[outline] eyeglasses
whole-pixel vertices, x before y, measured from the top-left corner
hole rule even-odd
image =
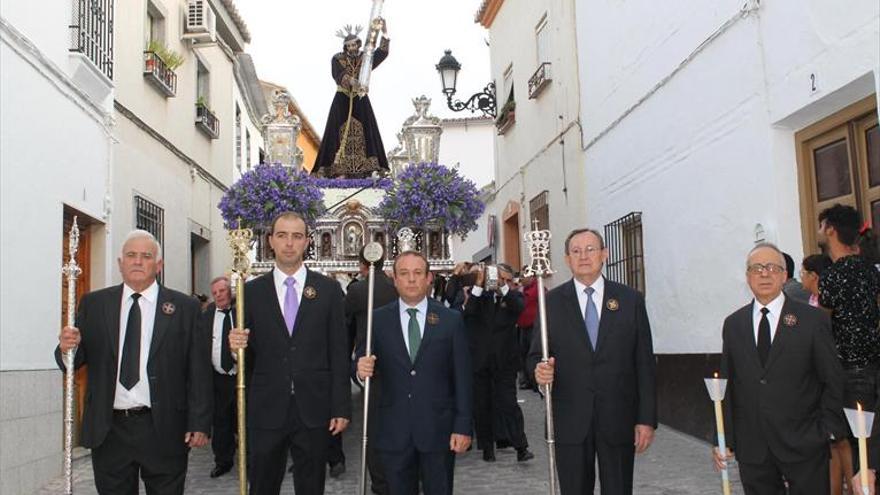
[[[748,273],[753,274],[759,274],[765,272],[772,274],[779,274],[784,272],[787,270],[785,268],[777,264],[771,263],[762,264],[758,263],[748,265],[747,269]]]
[[[602,248],[595,246],[590,245],[583,248],[573,248],[569,250],[569,255],[575,257],[579,257],[583,254],[591,255],[596,253],[602,251]]]

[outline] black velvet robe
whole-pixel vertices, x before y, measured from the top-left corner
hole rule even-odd
[[[380,169],[388,170],[389,166],[378,126],[368,97],[350,96],[349,86],[343,82],[347,77],[354,80],[358,79],[361,63],[361,53],[356,57],[349,57],[343,51],[333,56],[331,62],[332,77],[337,82],[337,91],[331,105],[325,129],[313,172],[321,170],[325,176],[332,177],[343,175],[350,178],[368,177],[373,172]],[[389,40],[384,38],[374,53],[373,60],[373,68],[377,67],[387,58],[389,51]],[[345,132],[349,113],[351,107],[351,118],[344,150],[337,157]]]

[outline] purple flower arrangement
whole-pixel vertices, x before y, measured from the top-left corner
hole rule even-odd
[[[263,163],[244,173],[238,181],[232,185],[218,204],[227,229],[237,228],[240,219],[242,227],[266,229],[276,214],[285,211],[292,211],[300,214],[311,224],[324,212],[323,193],[313,177],[304,172],[296,171],[291,168],[280,165]]]
[[[477,229],[476,222],[485,209],[485,205],[479,198],[477,189],[474,183],[459,175],[458,171],[435,163],[409,164],[399,175],[393,186],[389,189],[379,207],[382,214],[389,223],[398,227],[424,227],[430,223],[437,223],[448,232],[464,238],[468,233]]]

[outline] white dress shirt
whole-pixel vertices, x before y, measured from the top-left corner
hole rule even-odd
[[[228,372],[223,369],[221,364],[222,355],[223,323],[225,316],[224,312],[220,309],[216,309],[213,322],[212,341],[212,364],[215,372],[225,375],[235,375],[237,368],[234,361],[232,369]],[[230,312],[231,327],[235,327],[235,314]],[[235,309],[231,307],[229,309]]]
[[[284,304],[287,288],[285,281],[289,276],[279,269],[276,264],[273,270],[273,276],[278,302],[282,315],[284,315]],[[307,275],[307,270],[304,264],[301,264],[300,268],[292,275],[297,283],[294,286],[296,291],[298,306],[301,302]]]
[[[407,351],[409,350],[409,337],[408,328],[410,316],[407,310],[411,308],[416,308],[417,310],[416,318],[419,325],[421,337],[424,338],[425,326],[428,303],[427,297],[425,297],[416,306],[410,306],[401,299],[399,299],[400,314],[401,328]]]
[[[767,317],[770,327],[770,341],[773,342],[785,300],[784,293],[780,293],[775,299],[765,306],[761,305],[757,300],[753,300],[753,331],[755,338],[756,346],[758,339],[758,328],[762,316],[761,309],[767,307],[769,311]]]
[[[601,318],[603,309],[604,291],[605,285],[603,276],[599,276],[594,283],[590,285],[594,290],[592,297],[593,302],[596,308],[599,321],[601,321]],[[576,279],[573,279],[578,300],[581,315],[585,320],[586,303],[587,305],[588,296],[584,290],[588,287]]]
[[[127,285],[123,285],[119,325],[118,357],[116,383],[113,409],[128,409],[144,406],[151,407],[151,401],[147,365],[153,332],[159,287],[155,280],[147,289],[142,292],[138,302],[141,315],[141,333],[139,367],[139,381],[128,391],[119,381],[119,369],[121,365],[124,344],[129,313],[134,301],[131,296],[136,292]]]

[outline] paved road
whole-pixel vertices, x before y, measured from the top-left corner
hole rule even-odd
[[[511,448],[497,451],[497,462],[492,464],[484,463],[478,451],[469,452],[457,458],[455,478],[455,493],[482,495],[496,494],[513,495],[533,495],[547,492],[547,461],[545,444],[542,437],[543,427],[543,404],[538,395],[530,392],[520,392],[520,401],[526,420],[527,434],[536,458],[526,463],[517,463],[515,453]],[[642,495],[679,495],[720,493],[719,478],[709,464],[709,446],[705,442],[661,426],[654,443],[647,453],[636,458],[634,493]],[[208,475],[213,463],[209,447],[191,452],[186,493],[198,495],[234,495],[239,492],[235,471],[217,479],[210,479]],[[326,494],[349,495],[357,492],[361,428],[359,421],[362,397],[356,390],[353,395],[355,406],[355,419],[344,439],[348,470],[341,478],[328,480]],[[75,494],[82,495],[96,494],[89,457],[85,457],[75,462]],[[41,490],[38,495],[54,495],[62,492],[60,479],[56,479]],[[731,474],[734,481],[734,494],[742,494],[735,469]],[[288,477],[282,490],[286,494],[293,494],[291,479]]]

